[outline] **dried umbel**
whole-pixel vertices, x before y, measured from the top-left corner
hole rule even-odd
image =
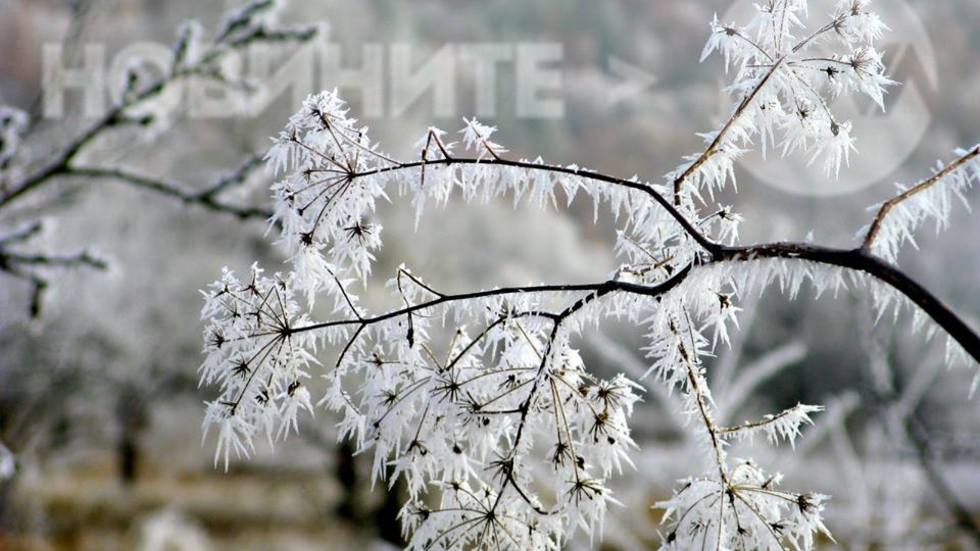
[[[755,20],[745,28],[713,22],[706,55],[718,49],[735,68],[736,106],[722,128],[706,135],[707,147],[668,175],[665,184],[618,178],[582,168],[507,157],[492,127],[467,119],[458,144],[433,127],[419,139],[420,159],[402,162],[383,153],[334,92],[312,95],[275,140],[267,161],[282,178],[273,187],[280,241],[292,260],[289,272],[267,277],[257,267],[242,280],[229,273],[205,293],[206,345],[202,381],[219,386],[220,396],[209,405],[205,425],[220,432],[216,459],[248,454],[261,434],[273,440],[295,427],[299,410],[313,410],[303,381],[315,371],[329,380],[322,404],[340,414],[340,432],[362,451],[373,451],[375,479],[406,480],[410,496],[400,515],[411,548],[423,549],[559,549],[575,529],[600,538],[607,507],[616,501],[606,481],[631,465],[630,419],[642,387],[621,375],[605,381],[590,372],[572,342],[609,317],[645,327],[651,379],[681,393],[690,429],[702,443],[709,469],[685,482],[663,506],[667,511],[664,549],[811,549],[816,534],[827,532],[821,519],[826,496],[782,489],[779,477],[750,461],[728,457],[729,443],[759,434],[793,443],[819,406],[802,405],[730,428],[717,424],[703,359],[726,342],[737,315],[739,297],[776,285],[793,297],[807,281],[819,292],[851,286],[870,286],[880,313],[907,303],[921,320],[947,331],[952,355],[980,358],[980,340],[959,318],[892,264],[895,250],[925,218],[946,219],[948,199],[978,181],[977,148],[879,209],[859,248],[836,249],[801,243],[739,245],[739,215],[709,198],[733,178],[732,162],[753,143],[788,154],[798,150],[825,159],[829,172],[837,172],[854,147],[849,122],[836,120],[827,101],[840,94],[864,93],[879,103],[889,83],[874,43],[886,28],[863,1],[844,1],[823,25],[807,31],[804,1],[776,0],[761,4]],[[454,193],[473,204],[504,198],[542,208],[556,207],[584,195],[598,207],[609,207],[621,224],[614,249],[624,263],[605,281],[588,284],[532,285],[449,294],[434,288],[403,265],[387,283],[400,307],[376,314],[361,306],[353,289],[366,280],[383,239],[375,211],[378,201],[409,201],[419,219],[430,205],[445,205]],[[316,300],[328,300],[332,319],[313,322],[304,312]],[[327,346],[339,351],[328,360],[316,352]]]

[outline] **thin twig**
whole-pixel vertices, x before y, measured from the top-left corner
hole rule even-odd
[[[878,211],[869,229],[862,246],[863,250],[870,250],[881,231],[884,222],[889,213],[897,206],[903,202],[930,188],[980,156],[980,145],[977,145],[960,157],[947,165],[931,177],[924,180],[916,185],[886,201]]]

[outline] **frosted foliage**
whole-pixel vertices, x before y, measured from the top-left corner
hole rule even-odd
[[[739,100],[723,129],[702,135],[708,145],[704,152],[693,156],[668,176],[675,181],[689,181],[710,192],[734,181],[733,162],[756,144],[764,154],[773,149],[785,155],[803,151],[812,162],[822,158],[827,174],[837,174],[855,149],[851,122],[838,119],[829,106],[841,95],[861,94],[870,98],[884,110],[884,93],[895,83],[887,77],[877,42],[887,28],[873,11],[869,0],[848,0],[839,2],[834,12],[810,25],[806,1],[770,0],[757,3],[755,18],[747,24],[723,23],[716,18],[711,24],[711,34],[701,56],[702,61],[717,51],[724,56],[726,69],[734,72],[734,79],[729,89]]]
[[[665,508],[668,521],[673,523],[673,530],[667,536],[662,549],[698,549],[701,542],[717,542],[719,549],[746,549],[777,550],[788,549],[787,543],[796,549],[813,549],[815,534],[829,535],[820,518],[827,496],[816,494],[796,494],[779,490],[780,475],[768,475],[752,462],[739,460],[735,462],[727,480],[709,477],[686,480],[683,487],[669,500],[656,505]]]
[[[284,436],[295,424],[300,408],[312,412],[309,392],[300,382],[309,376],[309,367],[316,362],[311,352],[315,352],[315,342],[309,333],[292,334],[289,328],[310,323],[292,298],[291,283],[280,276],[267,277],[254,265],[247,279],[241,281],[229,271],[204,294],[207,298],[202,317],[210,322],[211,327],[205,335],[205,349],[208,353],[207,359],[200,369],[201,381],[206,384],[220,384],[222,398],[209,404],[204,427],[218,426],[218,452],[215,456],[216,463],[222,458],[227,469],[230,451],[245,455],[254,449],[254,439],[262,432],[269,441]]]
[[[887,29],[865,1],[843,2],[827,20],[810,29],[805,1],[761,2],[754,20],[741,27],[713,22],[704,55],[721,52],[734,74],[737,105],[722,128],[704,135],[710,146],[669,175],[665,184],[609,176],[584,168],[506,157],[495,128],[469,118],[457,134],[429,127],[416,143],[419,159],[401,162],[383,152],[334,91],[311,95],[274,141],[266,160],[276,173],[274,226],[290,261],[286,273],[267,276],[256,266],[242,279],[229,272],[204,293],[207,326],[202,382],[218,388],[219,396],[208,405],[205,427],[217,433],[216,463],[252,453],[256,439],[279,440],[298,427],[298,418],[314,411],[304,381],[316,372],[328,387],[318,403],[339,415],[339,433],[373,459],[372,478],[390,485],[403,478],[410,494],[399,515],[411,549],[560,549],[578,530],[598,542],[609,506],[617,504],[608,480],[632,468],[631,416],[644,388],[621,374],[605,380],[592,374],[575,345],[604,320],[613,318],[646,328],[647,382],[680,394],[681,415],[700,444],[702,463],[666,502],[664,549],[811,549],[818,534],[828,534],[821,518],[828,497],[784,488],[780,476],[747,459],[729,458],[729,444],[742,439],[792,448],[820,407],[803,404],[730,427],[717,424],[704,361],[736,330],[739,298],[775,287],[793,299],[806,287],[820,294],[855,287],[872,288],[879,313],[908,306],[930,328],[955,326],[890,278],[892,253],[925,218],[946,219],[948,197],[959,195],[977,179],[976,164],[966,158],[935,176],[935,191],[922,189],[915,203],[877,212],[882,229],[868,232],[864,248],[837,250],[802,244],[739,245],[739,214],[707,199],[732,176],[732,161],[750,145],[825,158],[830,172],[838,171],[853,149],[849,122],[835,120],[826,103],[836,95],[860,92],[879,102],[889,83],[874,44]],[[594,217],[610,213],[619,225],[614,246],[621,264],[599,283],[537,285],[446,294],[403,265],[386,282],[395,308],[375,313],[361,305],[356,292],[367,285],[383,237],[375,207],[383,200],[412,206],[417,219],[456,196],[468,204],[500,200],[543,208],[563,208],[577,198],[594,203]],[[306,312],[326,300],[327,320],[312,320]],[[954,349],[969,341],[950,332]]]

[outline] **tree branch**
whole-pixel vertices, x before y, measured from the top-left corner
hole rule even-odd
[[[32,236],[40,231],[40,225],[30,227],[28,232],[20,232],[14,235],[15,239],[0,240],[0,272],[4,272],[12,277],[26,281],[31,284],[31,298],[29,308],[30,318],[37,318],[40,314],[44,292],[49,284],[47,279],[34,270],[38,267],[87,267],[102,270],[107,269],[107,262],[84,251],[75,255],[59,255],[25,254],[5,249],[2,245],[16,242],[25,236]]]
[[[68,168],[62,175],[66,177],[83,178],[114,179],[136,187],[149,190],[181,201],[187,204],[198,205],[208,210],[230,214],[242,219],[256,218],[266,220],[272,217],[272,211],[256,207],[246,207],[229,204],[216,198],[217,194],[234,184],[241,183],[249,172],[260,164],[248,162],[232,175],[224,177],[214,184],[201,191],[193,191],[180,184],[139,174],[122,169],[87,167]]]
[[[884,203],[878,211],[869,229],[862,246],[863,250],[870,250],[879,234],[885,219],[892,210],[901,203],[937,184],[970,162],[980,157],[980,143],[962,156],[949,164],[932,176],[903,192],[893,197]]]
[[[432,165],[470,165],[477,164],[512,167],[571,175],[624,187],[645,193],[666,210],[677,222],[711,257],[705,263],[720,261],[742,261],[763,258],[778,258],[802,260],[854,270],[870,275],[901,293],[924,311],[969,353],[980,364],[980,336],[947,306],[928,290],[895,267],[878,258],[865,249],[838,249],[803,243],[775,243],[732,247],[716,243],[707,237],[679,211],[677,207],[648,184],[616,177],[593,171],[532,162],[503,159],[451,158],[409,162],[351,174],[354,179]],[[570,291],[585,290],[574,286],[558,286]],[[622,282],[612,282],[622,286]]]
[[[353,179],[436,165],[476,165],[501,166],[543,171],[574,176],[629,188],[646,194],[663,207],[694,240],[705,249],[710,251],[719,246],[705,237],[684,215],[679,212],[678,208],[648,184],[616,177],[595,171],[527,161],[518,161],[501,158],[474,158],[454,157],[401,163],[395,165],[349,174]]]
[[[706,150],[682,173],[674,179],[675,204],[679,204],[681,189],[694,173],[715,154],[729,130],[733,127],[735,123],[744,113],[748,107],[787,58],[783,56],[773,64],[758,83],[743,99],[732,115],[718,133]]]
[[[945,304],[925,288],[895,267],[881,260],[862,249],[837,249],[802,243],[774,243],[741,247],[719,247],[715,260],[727,260],[742,261],[763,258],[780,258],[801,260],[845,268],[865,273],[874,277],[902,294],[924,311],[955,340],[962,346],[967,353],[980,363],[980,336],[975,332],[956,314]]]
[[[21,180],[0,196],[0,209],[55,177],[71,171],[71,164],[82,150],[106,131],[130,120],[126,115],[127,110],[161,93],[166,87],[179,80],[195,76],[215,78],[213,67],[223,56],[242,49],[256,42],[264,41],[273,43],[290,42],[306,42],[316,35],[316,28],[294,29],[268,29],[264,27],[258,27],[227,42],[231,34],[221,35],[196,64],[185,67],[178,67],[133,94],[124,96],[124,100],[113,106],[78,136],[66,144],[55,154],[54,159]],[[248,20],[243,19],[241,24],[247,24]],[[241,27],[233,27],[231,32]],[[218,78],[227,84],[226,80]]]
[[[373,325],[387,320],[450,303],[476,299],[519,294],[544,293],[568,293],[583,292],[588,294],[576,301],[559,314],[551,314],[543,312],[533,314],[558,320],[568,317],[595,298],[615,292],[628,292],[634,294],[653,297],[660,296],[682,283],[693,267],[689,265],[658,285],[644,285],[612,280],[601,283],[510,287],[455,294],[443,294],[434,299],[373,316],[354,319],[336,320],[289,328],[289,334],[299,333],[346,325]]]

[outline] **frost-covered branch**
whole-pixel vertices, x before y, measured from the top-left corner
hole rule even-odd
[[[219,195],[227,189],[241,183],[259,166],[255,160],[261,157],[254,157],[247,160],[239,170],[219,179],[202,190],[196,190],[184,184],[146,176],[121,168],[104,168],[74,167],[67,170],[61,175],[66,178],[116,180],[140,189],[145,189],[177,200],[189,205],[196,205],[211,211],[232,215],[242,219],[257,219],[266,220],[272,216],[271,210],[255,207],[239,206],[220,199]]]
[[[209,40],[198,22],[186,22],[179,30],[169,70],[154,78],[136,63],[129,69],[122,87],[119,100],[75,136],[60,144],[42,159],[32,159],[30,149],[23,144],[32,137],[28,116],[17,109],[0,105],[0,211],[14,214],[14,206],[44,191],[49,185],[65,180],[112,180],[221,213],[227,213],[242,219],[268,219],[272,213],[262,208],[236,205],[224,197],[228,191],[240,185],[262,164],[260,156],[249,156],[233,171],[199,190],[166,178],[158,178],[115,166],[80,165],[79,161],[92,146],[107,136],[121,131],[148,132],[148,127],[164,125],[166,114],[160,112],[155,103],[168,89],[194,78],[214,81],[230,88],[250,88],[246,78],[224,73],[221,63],[230,55],[258,43],[296,44],[308,41],[316,35],[317,27],[286,28],[276,25],[272,16],[277,3],[272,0],[254,0],[226,15]],[[91,266],[101,268],[103,263],[85,254],[70,258],[42,253],[16,255],[4,249],[0,270],[11,276],[29,281],[32,286],[31,312],[36,315],[40,308],[41,293],[48,285],[48,279],[27,265]]]
[[[546,164],[539,161],[517,161],[500,158],[485,159],[477,157],[467,158],[452,158],[400,163],[362,172],[345,172],[334,168],[311,172],[337,173],[332,179],[347,185],[356,180],[391,175],[400,172],[418,172],[428,167],[462,166],[499,167],[530,170],[558,176],[569,176],[584,180],[608,184],[644,194],[656,201],[681,228],[710,256],[698,264],[731,261],[751,261],[774,258],[791,259],[851,269],[866,273],[896,290],[925,311],[959,343],[967,353],[980,361],[980,338],[954,313],[930,292],[898,270],[862,249],[835,249],[807,243],[776,243],[745,246],[725,246],[709,239],[652,185],[579,168],[575,166],[566,167]]]
[[[980,337],[939,299],[869,247],[832,248],[806,243],[740,244],[738,213],[709,199],[733,177],[733,161],[750,145],[826,158],[829,174],[839,171],[853,148],[849,122],[834,118],[830,99],[858,92],[880,104],[890,81],[874,44],[886,28],[863,0],[842,1],[827,24],[804,36],[806,3],[801,0],[773,0],[760,4],[756,19],[746,28],[713,24],[706,53],[719,49],[736,68],[734,113],[718,131],[706,134],[707,149],[668,174],[663,184],[620,178],[580,167],[509,158],[493,127],[467,118],[458,143],[431,127],[416,141],[417,160],[399,160],[381,150],[334,91],[311,95],[274,141],[266,160],[280,178],[273,186],[279,242],[291,259],[287,271],[267,277],[257,265],[242,279],[229,271],[204,294],[205,344],[201,383],[217,386],[218,395],[207,407],[204,429],[217,431],[216,462],[251,453],[258,438],[273,442],[298,429],[298,415],[314,408],[304,380],[319,368],[323,348],[340,350],[323,368],[328,388],[320,403],[340,415],[339,433],[373,458],[372,478],[406,482],[410,496],[400,515],[412,549],[560,549],[575,529],[601,538],[607,506],[615,501],[606,481],[629,465],[634,444],[629,425],[640,387],[622,374],[605,381],[592,374],[573,344],[605,320],[623,321],[645,328],[647,371],[668,392],[677,391],[691,431],[703,445],[704,474],[688,479],[663,506],[670,531],[662,549],[812,549],[816,535],[827,532],[822,519],[826,495],[780,490],[781,479],[750,460],[731,460],[726,453],[731,440],[765,433],[769,444],[794,443],[819,407],[802,405],[737,426],[719,426],[703,359],[730,341],[742,297],[776,287],[795,299],[805,284],[820,293],[869,287],[877,314],[909,305],[920,324],[930,321],[949,335],[948,350],[980,361]],[[503,199],[544,209],[591,200],[596,218],[607,209],[619,223],[613,249],[620,262],[603,282],[580,284],[529,285],[457,292],[436,289],[403,265],[386,282],[397,307],[375,313],[360,304],[357,288],[368,284],[383,237],[376,204],[384,200],[412,206],[417,224],[431,206],[445,205],[456,195],[470,205]],[[327,320],[312,319],[313,304],[326,299]]]
[[[56,254],[25,252],[19,250],[23,244],[41,233],[43,228],[41,222],[34,222],[6,236],[0,236],[0,271],[11,277],[25,281],[31,285],[31,297],[29,305],[29,312],[32,318],[40,314],[43,302],[43,295],[49,284],[50,273],[54,270],[69,268],[91,268],[104,271],[108,267],[106,261],[87,251],[67,255],[63,254]]]
[[[769,258],[799,260],[843,268],[871,276],[877,282],[883,283],[895,292],[896,296],[880,295],[876,305],[879,316],[891,306],[899,308],[903,305],[895,300],[901,297],[923,311],[955,341],[952,345],[959,346],[964,354],[972,357],[973,361],[980,363],[980,336],[959,316],[928,290],[891,264],[859,249],[835,249],[804,243],[776,243],[763,245],[743,247],[725,247],[722,258],[747,261]],[[843,274],[827,274],[831,279],[823,284],[827,288],[839,288],[844,285]]]
[[[196,22],[185,23],[173,48],[174,52],[171,70],[153,81],[144,82],[145,78],[138,69],[132,69],[124,86],[122,99],[89,125],[76,137],[64,144],[51,156],[51,160],[22,178],[6,182],[0,197],[0,209],[16,199],[62,175],[73,171],[72,163],[87,147],[108,132],[126,126],[152,124],[153,115],[146,115],[139,110],[174,84],[192,78],[214,79],[232,85],[236,82],[221,73],[219,65],[224,58],[255,43],[269,42],[301,43],[311,40],[317,33],[317,28],[290,29],[269,27],[265,15],[277,5],[274,0],[253,0],[238,10],[228,13],[210,43],[202,37],[203,31]]]
[[[873,251],[892,262],[897,260],[899,246],[908,243],[915,245],[913,234],[922,225],[930,220],[935,221],[937,233],[947,228],[952,201],[958,199],[969,209],[965,193],[980,180],[980,143],[967,151],[963,150],[957,151],[958,158],[945,166],[940,165],[934,175],[903,191],[879,206],[861,247]]]

